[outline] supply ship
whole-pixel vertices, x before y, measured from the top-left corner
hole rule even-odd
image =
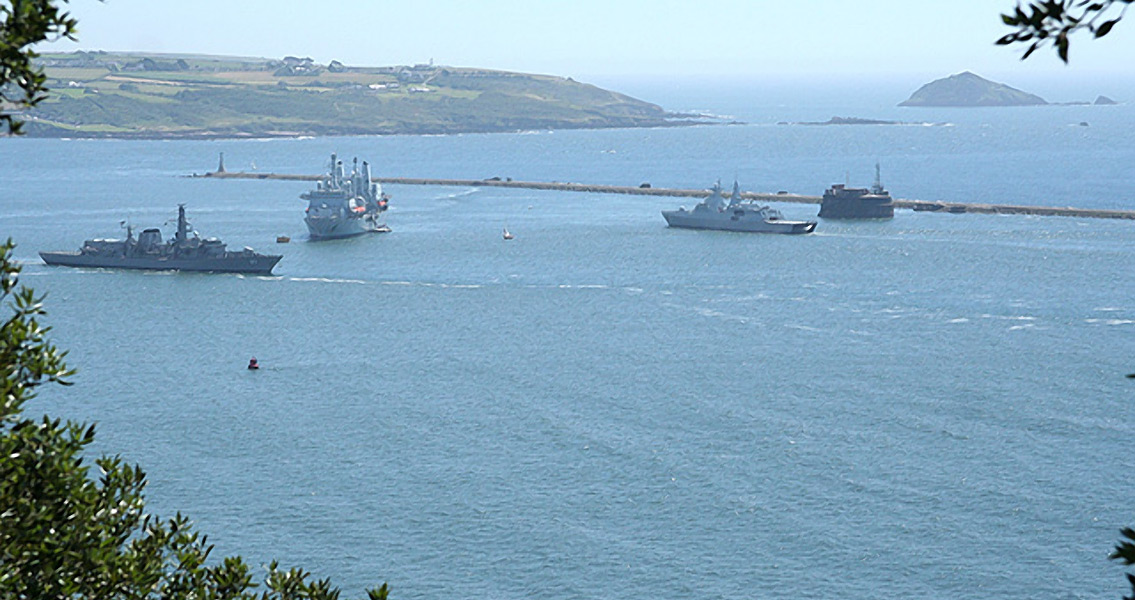
[[[383,193],[379,184],[372,182],[369,163],[364,161],[360,167],[357,157],[349,177],[345,175],[342,161],[333,153],[331,157],[331,167],[329,173],[318,182],[316,189],[302,194],[300,198],[308,201],[305,220],[312,240],[335,239],[356,236],[366,233],[391,231],[382,221],[382,213],[386,210],[389,197]]]

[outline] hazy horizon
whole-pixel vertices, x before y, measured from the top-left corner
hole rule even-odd
[[[131,0],[77,0],[63,7],[79,20],[78,42],[60,41],[38,45],[39,52],[93,50],[267,57],[308,56],[323,64],[334,60],[358,66],[423,63],[432,59],[441,64],[560,75],[593,81],[654,80],[669,78],[746,81],[860,77],[878,81],[925,81],[968,70],[1013,85],[1106,81],[1133,68],[1115,57],[1133,55],[1135,37],[1122,22],[1110,36],[1095,41],[1083,34],[1073,41],[1070,66],[1060,62],[1049,48],[1021,62],[1021,48],[997,47],[993,42],[1008,31],[998,16],[1016,6],[1012,1],[958,0],[946,8],[921,6],[899,0],[878,0],[867,5],[820,0],[793,3],[710,0],[693,10],[683,3],[630,1],[607,4],[593,0],[531,4],[510,0],[495,0],[474,4],[435,0],[407,6],[374,5],[360,0],[338,2],[336,11],[307,9],[308,4],[251,0],[233,6],[219,0],[172,4]]]

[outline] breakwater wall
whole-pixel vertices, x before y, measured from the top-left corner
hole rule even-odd
[[[514,181],[503,179],[474,180],[380,177],[373,180],[383,184],[412,185],[430,185],[454,187],[493,187],[575,192],[701,198],[708,195],[708,189],[682,189],[553,182]],[[1135,220],[1135,210],[1114,210],[1036,206],[940,202],[902,199],[894,199],[895,208],[926,212],[1028,215]],[[321,179],[323,175],[304,175],[234,172],[210,172],[196,177],[227,179],[248,179],[314,181]],[[743,198],[768,202],[781,202],[807,204],[820,204],[822,197],[780,193],[774,194],[742,192]]]

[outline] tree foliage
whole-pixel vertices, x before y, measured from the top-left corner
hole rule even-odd
[[[1013,12],[1000,15],[1006,25],[1017,29],[996,41],[997,45],[1029,44],[1021,59],[1027,59],[1036,49],[1051,43],[1062,61],[1067,63],[1070,43],[1070,36],[1077,31],[1086,30],[1096,38],[1106,36],[1123,17],[1128,7],[1134,0],[1035,0],[1023,7],[1019,4]]]
[[[166,521],[144,513],[145,473],[116,456],[95,459],[97,470],[94,478],[84,456],[95,435],[95,427],[45,416],[39,421],[23,417],[24,405],[35,397],[37,387],[50,383],[69,385],[65,354],[47,341],[42,297],[18,283],[20,267],[12,261],[13,242],[0,245],[0,308],[12,312],[0,327],[0,470],[0,598],[25,599],[145,599],[336,600],[340,592],[327,579],[315,580],[302,569],[281,570],[276,562],[269,565],[259,594],[249,566],[239,557],[209,560],[213,548],[181,513]],[[389,588],[385,585],[368,591],[369,600],[386,600]]]
[[[1135,533],[1135,529],[1129,528],[1125,528],[1121,530],[1121,534],[1126,540],[1122,541],[1116,546],[1115,550],[1109,557],[1114,560],[1120,560],[1126,567],[1135,564]],[[1132,596],[1124,596],[1124,600],[1135,600],[1135,575],[1128,573],[1127,578],[1132,587]]]
[[[68,38],[73,40],[78,22],[57,5],[68,0],[12,0],[0,3],[0,127],[6,127],[9,134],[21,133],[22,123],[11,114],[12,106],[17,110],[34,106],[46,97],[45,77],[41,68],[32,62],[39,55],[31,49],[34,44],[50,39]]]

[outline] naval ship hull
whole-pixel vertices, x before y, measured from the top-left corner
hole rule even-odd
[[[305,217],[305,223],[308,227],[310,239],[315,240],[327,240],[353,237],[369,233],[384,233],[390,231],[389,227],[380,222],[377,215],[372,217],[368,215],[360,218]]]
[[[892,219],[894,215],[894,201],[888,196],[871,195],[854,197],[841,197],[825,194],[822,200],[818,217],[826,219],[841,219],[848,220],[871,219]]]
[[[705,216],[698,215],[697,212],[677,211],[661,211],[669,227],[692,229],[763,233],[796,234],[805,234],[810,233],[816,228],[816,221],[800,221],[752,219],[743,219],[733,220],[725,215]]]
[[[211,258],[187,258],[115,257],[83,255],[77,252],[40,252],[39,254],[46,264],[56,266],[145,270],[167,270],[201,272],[216,272],[270,275],[272,270],[282,257],[278,255],[269,255],[249,256],[239,255]]]

